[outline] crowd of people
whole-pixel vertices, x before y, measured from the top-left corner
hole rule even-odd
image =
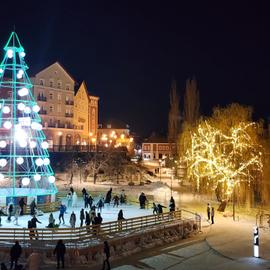
[[[102,210],[107,204],[117,208],[121,205],[127,203],[127,198],[123,189],[119,194],[113,194],[112,188],[109,189],[104,197],[100,196],[96,198],[92,197],[84,187],[82,190],[82,199],[84,208],[81,208],[78,219],[73,208],[78,206],[77,201],[78,198],[76,193],[72,187],[71,187],[67,195],[67,206],[62,202],[59,209],[58,223],[52,213],[49,214],[47,228],[58,228],[61,224],[65,226],[65,216],[70,210],[69,223],[70,227],[74,229],[76,228],[76,222],[79,222],[80,227],[85,226],[87,231],[94,235],[98,235],[101,229],[101,225],[103,221],[102,214]],[[18,202],[18,206],[14,206],[12,202],[8,204],[6,212],[2,209],[0,209],[0,223],[1,221],[1,216],[7,216],[7,221],[11,223],[11,217],[14,216],[14,224],[18,224],[18,217],[25,214],[26,203],[22,197]],[[37,217],[38,211],[35,199],[33,199],[29,206],[31,218],[28,222],[29,236],[30,240],[38,240],[39,238],[37,227],[37,224],[42,222]],[[22,265],[17,264],[22,252],[22,248],[17,240],[15,244],[11,249],[10,254],[10,269],[22,269]],[[64,269],[64,256],[66,252],[66,247],[62,240],[59,240],[53,252],[55,254],[57,261],[57,268],[60,268],[60,263]],[[104,260],[103,269],[106,265],[110,270],[109,256],[110,258],[110,250],[108,242],[104,241]],[[149,202],[143,191],[138,198],[140,209],[145,209]],[[163,209],[167,207],[159,203],[153,202],[153,214],[159,215],[163,213]],[[124,213],[122,209],[120,209],[117,216],[118,230],[121,231],[123,227]],[[171,197],[168,207],[170,212],[175,211],[175,202],[173,197]],[[0,269],[7,269],[3,262]],[[209,213],[208,219],[213,216],[211,211]],[[214,222],[212,217],[212,222]]]

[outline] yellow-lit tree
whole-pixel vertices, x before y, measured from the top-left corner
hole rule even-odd
[[[258,133],[260,126],[253,122],[249,121],[250,115],[249,108],[244,107],[237,104],[233,104],[224,109],[215,108],[213,116],[207,120],[201,120],[199,124],[190,133],[190,144],[185,152],[185,156],[187,163],[188,177],[193,180],[197,189],[203,192],[210,189],[215,190],[219,200],[224,199],[229,199],[235,187],[239,190],[241,186],[255,186],[261,179],[263,166],[262,157],[262,149],[258,141]]]

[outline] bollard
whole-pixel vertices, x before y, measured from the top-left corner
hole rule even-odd
[[[259,258],[259,230],[258,226],[255,226],[254,229],[253,233],[254,233],[253,249],[254,253],[253,255],[254,257]]]

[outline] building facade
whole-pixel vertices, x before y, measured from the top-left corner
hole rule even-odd
[[[90,122],[96,125],[92,124],[91,128],[97,132],[98,106],[98,97],[94,97],[96,102],[94,120],[91,119],[90,108],[90,99],[84,82],[75,95],[75,81],[65,69],[57,62],[37,73],[32,79],[33,85],[33,93],[41,110],[39,113],[42,119],[43,129],[51,148],[66,147],[77,145],[89,145]]]

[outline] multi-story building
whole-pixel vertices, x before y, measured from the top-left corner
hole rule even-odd
[[[99,98],[88,94],[86,83],[83,81],[80,86],[74,98],[74,131],[81,131],[81,134],[78,133],[75,139],[75,144],[88,145],[95,144],[97,137],[98,115],[98,102]]]
[[[39,72],[32,78],[34,95],[40,107],[40,115],[42,119],[43,129],[46,136],[51,147],[60,146],[85,145],[89,144],[89,135],[92,131],[97,135],[98,109],[98,97],[90,96],[87,91],[85,83],[82,84],[75,95],[75,81],[65,69],[57,62]]]

